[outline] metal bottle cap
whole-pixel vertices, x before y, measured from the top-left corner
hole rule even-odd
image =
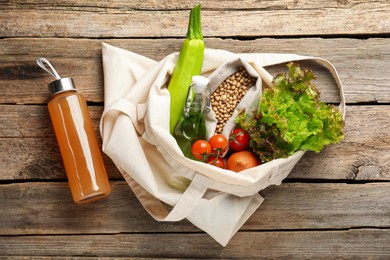
[[[45,58],[38,58],[37,61],[38,66],[40,67],[51,75],[56,78],[56,80],[49,83],[48,88],[51,96],[59,93],[67,91],[76,90],[76,89],[71,78],[61,78],[49,61]],[[47,64],[49,68],[46,67]]]

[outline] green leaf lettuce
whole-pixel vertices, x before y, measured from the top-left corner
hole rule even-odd
[[[280,74],[275,77],[273,81],[274,87],[264,90],[257,110],[250,114],[243,111],[240,112],[236,119],[237,124],[248,131],[250,135],[250,146],[259,156],[263,163],[277,158],[286,157],[298,150],[320,152],[326,145],[339,142],[343,139],[344,135],[343,131],[344,123],[342,116],[339,110],[335,107],[319,101],[320,93],[310,81],[316,78],[311,70],[303,70],[297,65],[293,63],[288,63],[289,73],[288,77],[284,74]]]

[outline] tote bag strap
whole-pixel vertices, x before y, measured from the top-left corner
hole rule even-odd
[[[162,202],[151,194],[140,185],[133,180],[127,173],[121,170],[122,174],[143,206],[149,213],[154,218],[159,221],[179,221],[187,217],[194,208],[195,208],[206,192],[212,181],[209,178],[197,173],[196,172],[190,184],[176,202],[172,209],[168,210]],[[146,105],[142,104],[136,105],[125,99],[119,99],[108,106],[103,113],[103,118],[111,111],[117,111],[122,113],[128,117],[139,134],[142,134],[145,130],[144,126],[140,123],[144,116],[146,109]]]
[[[124,175],[124,177],[133,191],[137,198],[141,203],[145,209],[155,220],[160,221],[165,221],[169,222],[178,221],[185,219],[193,210],[198,204],[206,192],[210,184],[210,179],[200,174],[196,173],[190,184],[171,209],[167,209],[166,205],[147,191],[140,185],[136,182],[127,174]]]
[[[342,83],[335,67],[328,61],[322,58],[308,56],[304,56],[292,54],[240,54],[240,56],[246,59],[254,68],[265,82],[270,86],[272,85],[273,76],[262,66],[270,66],[288,62],[307,60],[315,61],[329,70],[335,81],[339,90],[340,100],[339,109],[342,115],[343,119],[345,119],[346,106],[343,87]],[[272,184],[280,184],[285,177],[289,174],[293,167],[289,168],[278,174],[274,174],[279,171],[276,166],[269,176],[266,182],[259,183],[251,186],[236,186],[236,187],[218,182],[212,182],[209,188],[233,194],[239,196],[246,196],[251,195]],[[303,153],[304,152],[296,153],[297,161],[302,157]]]
[[[345,100],[343,85],[336,69],[331,62],[325,59],[311,56],[306,56],[291,54],[243,54],[242,56],[248,60],[253,61],[252,64],[257,71],[266,83],[267,85],[271,86],[273,78],[263,67],[275,65],[288,62],[308,60],[314,61],[328,69],[331,74],[336,82],[339,90],[340,100],[339,109],[342,114],[344,120],[345,118],[345,109],[346,105]]]
[[[129,117],[138,133],[141,135],[145,132],[145,128],[143,124],[141,123],[143,120],[144,116],[146,112],[146,104],[143,103],[139,104],[134,104],[126,99],[122,98],[115,101],[110,104],[105,106],[105,110],[103,111],[102,118],[100,122],[100,126],[102,134],[104,137],[104,132],[102,131],[104,128],[102,127],[103,121],[103,120],[110,111],[117,111],[122,113],[128,116]]]

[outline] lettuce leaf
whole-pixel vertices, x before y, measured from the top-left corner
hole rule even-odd
[[[320,152],[328,144],[340,142],[344,137],[343,129],[344,123],[341,113],[336,107],[320,102],[320,93],[311,82],[315,77],[312,71],[306,69],[302,70],[299,66],[293,63],[288,64],[289,73],[288,77],[284,74],[280,74],[275,77],[273,81],[274,86],[263,91],[257,111],[250,113],[240,112],[236,119],[236,123],[241,127],[249,132],[250,136],[250,146],[259,156],[263,163],[277,158],[286,157],[298,150]]]

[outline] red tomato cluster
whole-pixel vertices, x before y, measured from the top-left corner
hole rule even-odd
[[[195,158],[199,160],[224,169],[227,169],[238,172],[261,164],[258,158],[253,152],[247,151],[249,143],[249,136],[248,132],[240,128],[234,128],[230,134],[229,141],[223,134],[217,134],[211,137],[209,141],[203,140],[199,140],[194,143],[192,147],[192,152]],[[227,154],[229,147],[231,152],[226,161],[222,158]]]
[[[217,134],[212,136],[209,141],[203,140],[199,140],[194,143],[192,147],[192,152],[195,158],[204,162],[217,166],[221,168],[225,168],[225,164],[222,158],[225,152],[228,150],[229,146],[228,140],[221,134]]]

